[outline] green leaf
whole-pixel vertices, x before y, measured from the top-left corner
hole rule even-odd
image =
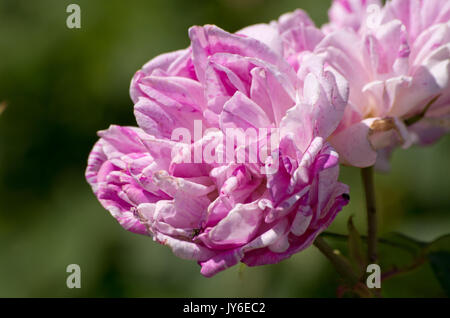
[[[428,258],[430,262],[433,271],[437,279],[448,296],[450,296],[450,252],[444,251],[438,251],[436,252],[432,252],[428,254]]]
[[[450,296],[450,234],[448,234],[438,238],[429,244],[425,249],[433,271],[437,279],[448,296]]]
[[[350,216],[347,223],[348,233],[349,233],[348,242],[349,255],[353,266],[357,272],[360,277],[365,273],[365,269],[367,265],[367,261],[365,255],[364,257],[363,244],[360,235],[353,223],[353,216]]]
[[[381,243],[387,244],[393,247],[397,247],[406,250],[415,255],[422,254],[423,249],[427,246],[427,243],[420,241],[400,233],[394,232],[383,236],[380,240]]]
[[[429,243],[420,241],[399,233],[390,233],[382,236],[378,240],[379,253],[382,269],[391,268],[387,272],[394,271],[396,275],[402,274],[413,271],[428,261],[429,261],[434,274],[444,290],[450,297],[450,234],[442,236]],[[348,227],[349,229],[349,235],[337,234],[338,233],[323,232],[322,235],[336,242],[348,242],[349,253],[352,259],[358,259],[359,244],[367,244],[367,237],[363,235],[359,235],[360,241],[359,243],[351,219],[349,219]]]
[[[450,253],[450,234],[448,234],[440,237],[435,240],[427,245],[426,250],[429,253],[437,251],[445,251]]]
[[[422,242],[399,233],[388,233],[378,238],[378,244],[379,264],[385,273],[395,270],[395,272],[402,273],[413,270],[429,259],[426,257],[425,248],[430,244]],[[350,239],[348,235],[336,234],[338,233],[323,232],[322,235],[336,242],[344,242],[348,243]],[[367,236],[363,235],[359,235],[364,248],[367,244]],[[351,254],[348,250],[347,254]]]

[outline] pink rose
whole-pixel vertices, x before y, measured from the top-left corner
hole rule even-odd
[[[450,129],[448,118],[450,107],[450,23],[450,3],[445,0],[420,1],[416,0],[394,0],[387,3],[385,7],[367,14],[364,8],[368,8],[369,1],[352,1],[351,11],[346,10],[350,1],[334,1],[331,13],[332,25],[339,25],[344,21],[353,21],[354,27],[343,25],[327,35],[315,49],[315,53],[320,55],[349,81],[350,89],[349,106],[346,110],[342,122],[330,140],[341,156],[344,163],[359,167],[373,166],[377,159],[377,152],[382,155],[399,146],[406,148],[415,142],[428,143],[435,140]],[[350,11],[352,19],[347,18]]]
[[[137,120],[142,129],[112,126],[108,131],[100,133],[101,137],[90,156],[86,177],[100,201],[124,227],[139,233],[151,235],[157,242],[169,246],[177,256],[198,261],[202,268],[201,273],[208,277],[240,262],[252,266],[276,263],[310,246],[314,240],[332,221],[349,199],[347,186],[338,182],[339,156],[326,141],[341,121],[348,98],[347,82],[321,59],[310,52],[302,57],[303,64],[294,70],[283,57],[283,44],[275,39],[278,29],[262,25],[231,34],[210,25],[203,27],[194,27],[190,29],[191,47],[186,50],[161,56],[149,62],[133,79],[131,89]],[[196,135],[194,119],[204,124],[201,138],[193,138],[193,144],[184,144],[169,140],[174,129],[185,128],[192,136]],[[246,131],[253,129],[258,134],[237,140],[231,151],[232,159],[222,157],[229,151],[224,144],[229,129]],[[196,160],[199,153],[213,156],[214,160]],[[259,129],[265,129],[267,134],[259,135]],[[255,148],[256,160],[250,160]],[[236,156],[241,150],[243,162]],[[264,38],[258,40],[264,28]]]

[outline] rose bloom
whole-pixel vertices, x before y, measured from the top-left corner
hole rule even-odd
[[[330,22],[321,29],[317,28],[305,12],[300,10],[285,14],[276,21],[247,28],[243,32],[262,40],[274,47],[276,43],[281,43],[281,53],[297,72],[303,63],[303,59],[313,53],[324,58],[326,63],[348,80],[350,89],[349,104],[338,127],[328,140],[339,154],[342,163],[358,167],[366,167],[376,164],[379,169],[389,169],[388,157],[392,150],[399,146],[406,148],[415,143],[428,145],[450,131],[449,39],[450,2],[445,0],[392,0],[382,7],[380,0],[334,0],[329,12]],[[269,28],[272,32],[253,32]],[[266,36],[275,32],[276,36]]]
[[[311,54],[305,54],[302,66],[295,70],[283,57],[283,43],[277,40],[277,33],[263,25],[252,27],[232,35],[215,26],[190,28],[191,45],[188,49],[159,56],[148,63],[134,76],[130,89],[139,128],[113,126],[100,134],[100,138],[90,155],[86,177],[98,198],[124,228],[138,233],[151,235],[155,241],[168,246],[181,258],[196,260],[201,266],[201,273],[208,277],[240,262],[252,266],[276,263],[308,247],[321,232],[326,229],[349,199],[347,186],[339,182],[339,156],[327,141],[342,119],[348,96],[347,82],[321,58]],[[244,130],[266,128],[268,136],[249,136],[247,144],[239,139],[232,151],[237,152],[244,149],[244,163],[236,159],[231,160],[195,161],[196,148],[218,159],[223,152],[223,143],[228,128]],[[173,129],[183,127],[194,136],[189,144],[170,139]],[[200,137],[194,128],[194,120],[199,120],[207,130]],[[257,160],[249,162],[251,146],[256,146]],[[273,131],[279,131],[279,138],[271,139]]]
[[[349,81],[350,89],[349,106],[340,125],[330,140],[345,163],[360,167],[370,166],[377,162],[381,168],[388,168],[386,155],[397,146],[408,147],[413,143],[430,144],[450,130],[450,84],[449,80],[450,68],[450,2],[446,0],[389,0],[383,8],[379,1],[355,0],[334,1],[330,13],[330,24],[323,28],[328,34],[315,48],[315,52],[325,57],[327,62],[337,70]]]

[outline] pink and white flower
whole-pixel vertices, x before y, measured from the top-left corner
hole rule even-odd
[[[161,56],[151,61],[135,75],[131,87],[137,120],[142,129],[114,126],[100,134],[101,138],[90,155],[86,177],[100,201],[124,227],[138,233],[151,235],[157,242],[170,246],[177,256],[199,262],[202,274],[209,277],[239,262],[252,266],[276,263],[310,246],[314,240],[332,221],[349,199],[347,186],[339,182],[339,156],[327,141],[340,122],[347,104],[348,90],[346,81],[320,58],[310,53],[302,57],[303,62],[296,70],[283,58],[284,44],[276,39],[277,30],[272,27],[260,26],[230,34],[214,26],[190,28],[191,46],[186,50]],[[228,128],[245,130],[251,128],[279,129],[280,137],[271,146],[272,151],[256,162],[198,162],[190,160],[198,147],[217,152]],[[209,129],[190,145],[182,144],[169,140],[172,130],[181,126],[191,131],[195,128],[194,120],[199,120]],[[267,151],[268,138],[256,138],[249,141],[258,144],[257,152]],[[258,40],[258,34],[263,29],[265,38]],[[242,145],[238,143],[235,149],[236,153]]]
[[[391,149],[400,146],[405,148],[416,142],[429,143],[449,131],[450,89],[450,2],[443,0],[391,0],[383,7],[368,14],[367,9],[377,1],[334,1],[330,14],[331,22],[326,29],[330,33],[315,47],[315,53],[320,55],[349,81],[350,89],[349,106],[340,125],[329,141],[336,148],[345,163],[359,167],[373,166],[377,159],[377,151],[385,155]]]

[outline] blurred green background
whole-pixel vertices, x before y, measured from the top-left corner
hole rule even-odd
[[[188,43],[187,28],[192,25],[215,24],[229,31],[235,31],[247,25],[275,19],[281,14],[300,7],[306,10],[319,26],[325,22],[330,1],[256,0],[187,1],[59,0],[0,0],[0,100],[8,102],[8,108],[0,117],[0,297],[107,297],[111,296],[148,297],[335,297],[339,277],[320,253],[313,247],[279,264],[254,268],[235,267],[209,279],[201,277],[197,263],[176,258],[169,249],[154,243],[151,239],[124,231],[99,204],[84,179],[84,171],[88,154],[96,139],[96,131],[107,128],[110,124],[135,125],[128,89],[131,77],[146,61],[161,53],[186,47]],[[381,232],[399,231],[424,240],[429,240],[450,231],[450,167],[450,138],[446,137],[432,147],[401,150],[394,153],[391,174],[376,176],[377,194],[380,210]],[[445,296],[429,267],[425,265],[415,272],[387,281],[383,286],[385,296],[407,297]],[[351,186],[351,204],[340,214],[330,230],[346,234],[346,221],[353,214],[360,232],[365,232],[364,208],[359,170],[343,167],[342,180]],[[66,266],[73,263],[80,264],[82,272],[82,289],[66,288]],[[67,29],[66,24],[66,6],[74,2],[81,6],[81,29]]]

